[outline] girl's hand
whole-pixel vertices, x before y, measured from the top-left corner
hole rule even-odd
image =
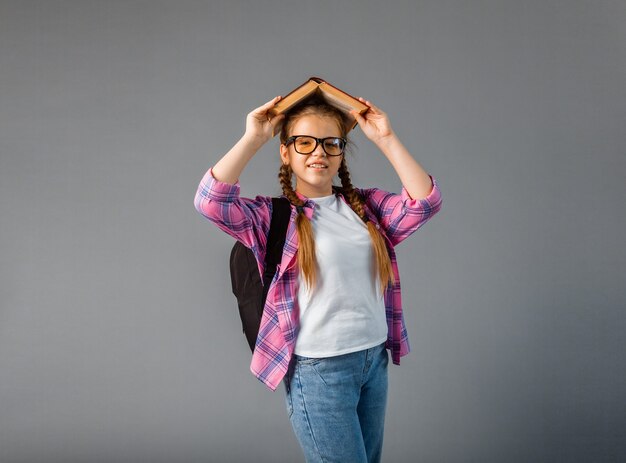
[[[281,121],[284,119],[284,113],[270,118],[269,111],[283,97],[277,96],[268,102],[250,112],[246,118],[246,131],[244,136],[256,141],[260,144],[263,144],[272,138],[275,134],[275,129],[280,126]]]
[[[351,111],[351,113],[356,119],[364,134],[373,142],[378,145],[380,144],[394,135],[387,114],[374,105],[369,101],[359,97],[358,99],[363,103],[369,106],[370,108],[364,115],[360,115],[356,110]]]

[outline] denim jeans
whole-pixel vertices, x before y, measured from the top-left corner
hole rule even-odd
[[[387,374],[388,354],[384,344],[357,352],[326,358],[311,358],[294,355],[287,374],[284,379],[287,411],[295,434],[305,455],[306,462],[371,463],[381,461],[388,382]]]

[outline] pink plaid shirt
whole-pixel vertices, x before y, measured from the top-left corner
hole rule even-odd
[[[294,350],[299,325],[298,292],[298,268],[296,261],[298,238],[295,223],[296,209],[293,205],[280,266],[269,288],[257,340],[250,367],[252,373],[270,389],[275,391],[285,375]],[[390,193],[376,188],[366,189],[357,189],[365,200],[365,210],[368,217],[382,233],[387,243],[396,284],[387,287],[384,296],[388,329],[387,349],[391,349],[392,363],[399,365],[401,356],[407,355],[410,350],[402,309],[400,280],[394,247],[414,232],[440,210],[442,201],[440,190],[434,178],[430,176],[434,187],[425,199],[412,199],[403,186],[401,194]],[[240,183],[230,184],[214,179],[211,167],[201,180],[194,198],[195,209],[225,232],[252,250],[256,258],[260,274],[262,278],[267,238],[271,217],[272,201],[270,196],[257,196],[253,199],[240,197]],[[313,215],[315,203],[296,192],[301,199],[305,200],[304,211],[310,220]],[[340,198],[347,203],[346,199],[338,192]]]

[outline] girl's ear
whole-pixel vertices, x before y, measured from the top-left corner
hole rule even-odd
[[[280,156],[283,164],[289,164],[289,160],[288,151],[287,147],[283,144],[281,144],[279,150],[280,148]]]

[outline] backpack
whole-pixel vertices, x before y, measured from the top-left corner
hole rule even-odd
[[[263,282],[260,277],[257,263],[253,252],[238,240],[233,247],[230,256],[230,269],[232,292],[236,296],[243,330],[251,351],[254,351],[268,290],[282,257],[282,253],[291,212],[290,201],[284,197],[279,198],[273,197],[272,202],[272,213],[265,257]]]

